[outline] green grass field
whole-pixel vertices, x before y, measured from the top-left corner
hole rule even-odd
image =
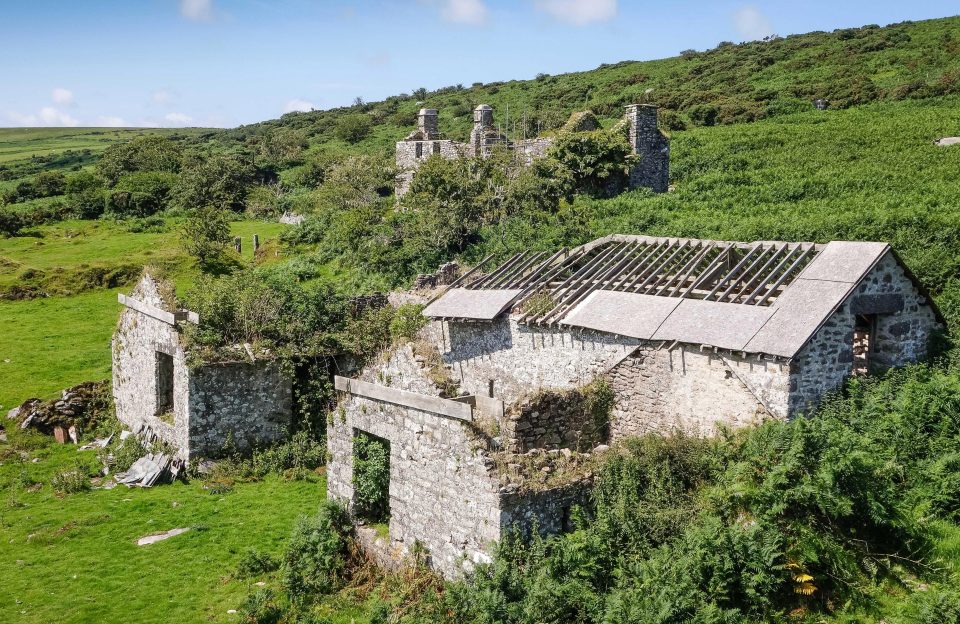
[[[120,311],[116,293],[130,288],[89,290],[70,297],[56,296],[23,301],[0,301],[0,327],[11,329],[0,332],[0,409],[4,411],[33,396],[50,397],[63,388],[90,379],[104,379],[110,376],[110,339]],[[167,265],[173,267],[171,274],[181,292],[192,283],[197,271],[179,248],[175,223],[164,233],[131,233],[121,224],[103,221],[70,221],[37,228],[38,237],[24,236],[0,240],[0,285],[14,283],[28,270],[43,271],[52,275],[73,275],[78,269],[123,263]],[[232,224],[232,232],[244,241],[242,259],[252,261],[252,235],[258,234],[262,243],[276,238],[286,225],[256,221],[239,221]]]
[[[277,557],[298,515],[314,513],[325,494],[325,480],[318,476],[305,481],[285,481],[275,476],[259,482],[237,484],[228,494],[210,494],[198,481],[145,489],[96,490],[57,497],[49,484],[56,471],[72,466],[77,457],[94,463],[94,451],[78,452],[75,447],[53,445],[32,452],[38,463],[8,456],[0,464],[0,542],[0,621],[5,623],[182,622],[236,622],[227,611],[238,607],[257,581],[276,587],[276,574],[242,581],[230,578],[241,556],[251,547]],[[154,544],[137,547],[139,537],[182,527],[192,528],[189,532]]]
[[[192,129],[96,128],[0,128],[0,164],[60,153],[69,150],[77,151],[86,150],[96,153],[115,143],[127,141],[137,136],[148,134],[161,134],[167,136],[196,136],[210,131],[205,129]]]

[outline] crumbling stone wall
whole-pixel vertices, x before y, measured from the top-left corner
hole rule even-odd
[[[470,394],[488,394],[490,380],[494,380],[494,396],[509,404],[542,390],[570,390],[587,384],[610,369],[640,344],[640,340],[587,330],[549,329],[520,325],[513,319],[502,317],[489,322],[469,323],[452,321],[444,323],[444,359],[452,368],[453,377],[461,381],[461,388]]]
[[[275,362],[260,362],[252,363],[230,363],[205,365],[192,371],[189,380],[189,451],[191,455],[215,457],[223,453],[229,439],[232,448],[242,452],[269,445],[285,438],[290,431],[292,414],[292,383],[289,377],[283,374]]]
[[[544,157],[553,141],[553,137],[537,137],[513,142],[499,132],[494,124],[492,107],[482,104],[474,109],[474,124],[468,143],[461,143],[441,138],[437,121],[437,110],[424,108],[419,112],[417,129],[402,141],[396,143],[396,164],[398,172],[395,189],[398,197],[408,192],[416,171],[423,161],[435,154],[446,159],[490,156],[499,145],[513,150],[520,163],[529,166],[537,158]],[[624,118],[614,129],[625,131],[634,154],[639,156],[638,162],[632,166],[629,175],[629,188],[647,187],[656,192],[667,192],[669,183],[669,138],[658,129],[657,108],[651,105],[630,105],[625,108]],[[600,126],[590,110],[573,114],[562,130],[568,132],[579,132],[595,130]]]
[[[543,536],[573,530],[571,514],[574,507],[588,505],[590,492],[592,488],[592,479],[581,480],[550,490],[538,492],[510,493],[502,495],[500,523],[504,531],[517,531],[524,537],[530,537],[535,527]]]
[[[558,449],[563,448],[587,452],[607,439],[607,414],[593,414],[592,394],[589,385],[587,389],[579,389],[562,392],[542,392],[523,400],[508,410],[501,425],[503,443],[510,452],[522,453],[534,448],[545,449]]]
[[[784,406],[789,380],[787,367],[770,362],[726,357],[688,345],[679,345],[671,350],[646,346],[639,348],[610,372],[607,377],[614,392],[615,403],[611,420],[610,440],[615,441],[628,437],[652,433],[668,434],[680,431],[695,435],[713,435],[718,425],[737,427],[752,425],[775,415],[763,405],[758,397],[742,380],[747,377],[755,387],[763,386],[770,395],[779,395]]]
[[[329,459],[327,475],[328,496],[340,499],[352,505],[353,437],[357,429],[390,441],[390,511],[389,530],[391,546],[407,552],[419,541],[429,550],[433,567],[448,576],[456,576],[476,563],[489,561],[488,546],[500,538],[499,484],[489,471],[492,461],[463,422],[416,410],[349,395],[342,400],[327,429]],[[364,381],[436,396],[438,391],[416,360],[411,347],[407,345],[392,352],[385,361],[366,368],[359,378]]]
[[[875,315],[876,320],[870,359],[873,366],[884,368],[904,365],[926,357],[929,342],[933,334],[943,328],[928,300],[918,289],[897,260],[892,251],[888,251],[842,304],[796,356],[791,366],[791,385],[789,403],[791,412],[810,410],[826,393],[839,387],[853,372],[853,336],[857,314]]]
[[[629,141],[634,153],[640,157],[638,162],[631,169],[629,175],[629,188],[649,188],[658,193],[667,192],[669,184],[669,139],[659,130],[657,120],[657,106],[635,104],[626,107],[626,117],[628,121]]]
[[[161,439],[175,448],[180,449],[186,458],[189,445],[189,373],[184,351],[180,344],[179,333],[174,326],[131,309],[127,308],[121,314],[112,344],[113,360],[113,390],[117,417],[133,431],[150,429]],[[173,356],[173,411],[161,414],[157,401],[158,380],[157,352]],[[132,294],[133,298],[162,309],[168,309],[169,305],[160,294],[156,281],[145,275],[138,283]]]
[[[272,362],[209,364],[190,369],[177,327],[127,307],[122,313],[113,340],[113,389],[117,418],[135,432],[148,431],[177,450],[182,458],[220,454],[229,438],[237,450],[246,451],[253,445],[270,443],[283,437],[289,428],[292,411],[292,384]],[[160,292],[157,281],[145,275],[135,288],[131,298],[170,312],[170,304]],[[172,357],[172,410],[161,407],[159,387],[166,382],[157,357],[158,352]]]

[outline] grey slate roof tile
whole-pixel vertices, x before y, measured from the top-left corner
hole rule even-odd
[[[682,299],[632,293],[599,290],[593,293],[564,317],[562,324],[597,330],[635,338],[650,339],[655,331],[680,303]]]

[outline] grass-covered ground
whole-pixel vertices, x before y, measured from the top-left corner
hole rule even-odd
[[[275,573],[248,579],[231,579],[242,556],[251,548],[277,557],[299,515],[313,513],[324,497],[325,488],[323,476],[293,482],[274,477],[251,483],[238,483],[226,494],[213,494],[197,482],[142,489],[95,490],[58,496],[50,485],[55,473],[70,468],[77,459],[96,463],[95,451],[78,452],[75,446],[56,446],[42,441],[23,461],[6,444],[0,443],[0,581],[0,622],[26,624],[116,622],[236,622],[227,610],[236,609],[258,581],[276,586]],[[137,546],[136,541],[143,536],[189,526],[188,532],[152,545]],[[14,436],[18,448],[36,446],[36,439]]]
[[[3,164],[62,153],[69,150],[78,151],[88,150],[93,153],[98,153],[115,143],[128,141],[134,137],[146,134],[160,134],[168,136],[193,136],[209,131],[198,129],[90,128],[0,128],[0,164]]]
[[[19,301],[0,301],[0,371],[0,409],[4,412],[31,396],[50,397],[63,388],[90,379],[103,379],[110,376],[110,341],[120,310],[116,294],[129,287],[110,289],[92,288],[68,297],[55,296]],[[28,235],[0,240],[0,287],[25,281],[24,274],[44,273],[57,285],[77,287],[77,276],[87,269],[98,267],[158,265],[166,267],[180,290],[188,289],[198,271],[178,246],[177,222],[170,220],[165,232],[157,233],[132,233],[125,224],[106,221],[68,221],[37,228]],[[256,232],[263,244],[275,239],[285,226],[261,221],[238,221],[231,224],[232,233],[243,240],[242,261],[252,262],[252,237]]]

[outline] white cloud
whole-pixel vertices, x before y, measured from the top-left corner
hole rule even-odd
[[[769,19],[757,8],[749,5],[742,7],[735,12],[733,18],[735,27],[741,36],[747,40],[757,40],[774,34],[773,26]]]
[[[293,99],[288,101],[284,107],[283,112],[285,114],[293,112],[309,112],[317,107],[311,102],[301,99]]]
[[[160,123],[152,119],[144,119],[139,122],[135,127],[157,128],[162,127]]]
[[[163,117],[167,124],[174,126],[185,126],[190,124],[194,119],[186,114],[174,112],[175,113],[169,113]]]
[[[617,0],[535,0],[534,4],[536,8],[550,15],[558,20],[578,26],[583,26],[595,22],[607,21],[615,17],[618,11]]]
[[[37,126],[64,127],[74,127],[79,125],[79,121],[75,118],[51,106],[42,107],[36,114],[22,114],[15,112],[8,112],[8,119],[20,126],[28,127]]]
[[[156,104],[163,105],[171,103],[174,99],[173,94],[166,90],[161,89],[156,91],[151,94],[151,101]]]
[[[190,20],[197,21],[211,21],[214,15],[213,0],[180,0],[180,12],[182,16]]]
[[[444,4],[441,13],[442,16],[446,21],[459,24],[476,25],[483,25],[487,22],[488,16],[488,9],[482,0],[444,0]]]
[[[69,90],[64,88],[54,88],[51,97],[54,103],[62,105],[69,105],[73,103],[74,99],[73,93]]]
[[[101,127],[128,127],[128,125],[124,119],[118,116],[112,116],[108,115],[98,117],[97,121],[97,125]]]

